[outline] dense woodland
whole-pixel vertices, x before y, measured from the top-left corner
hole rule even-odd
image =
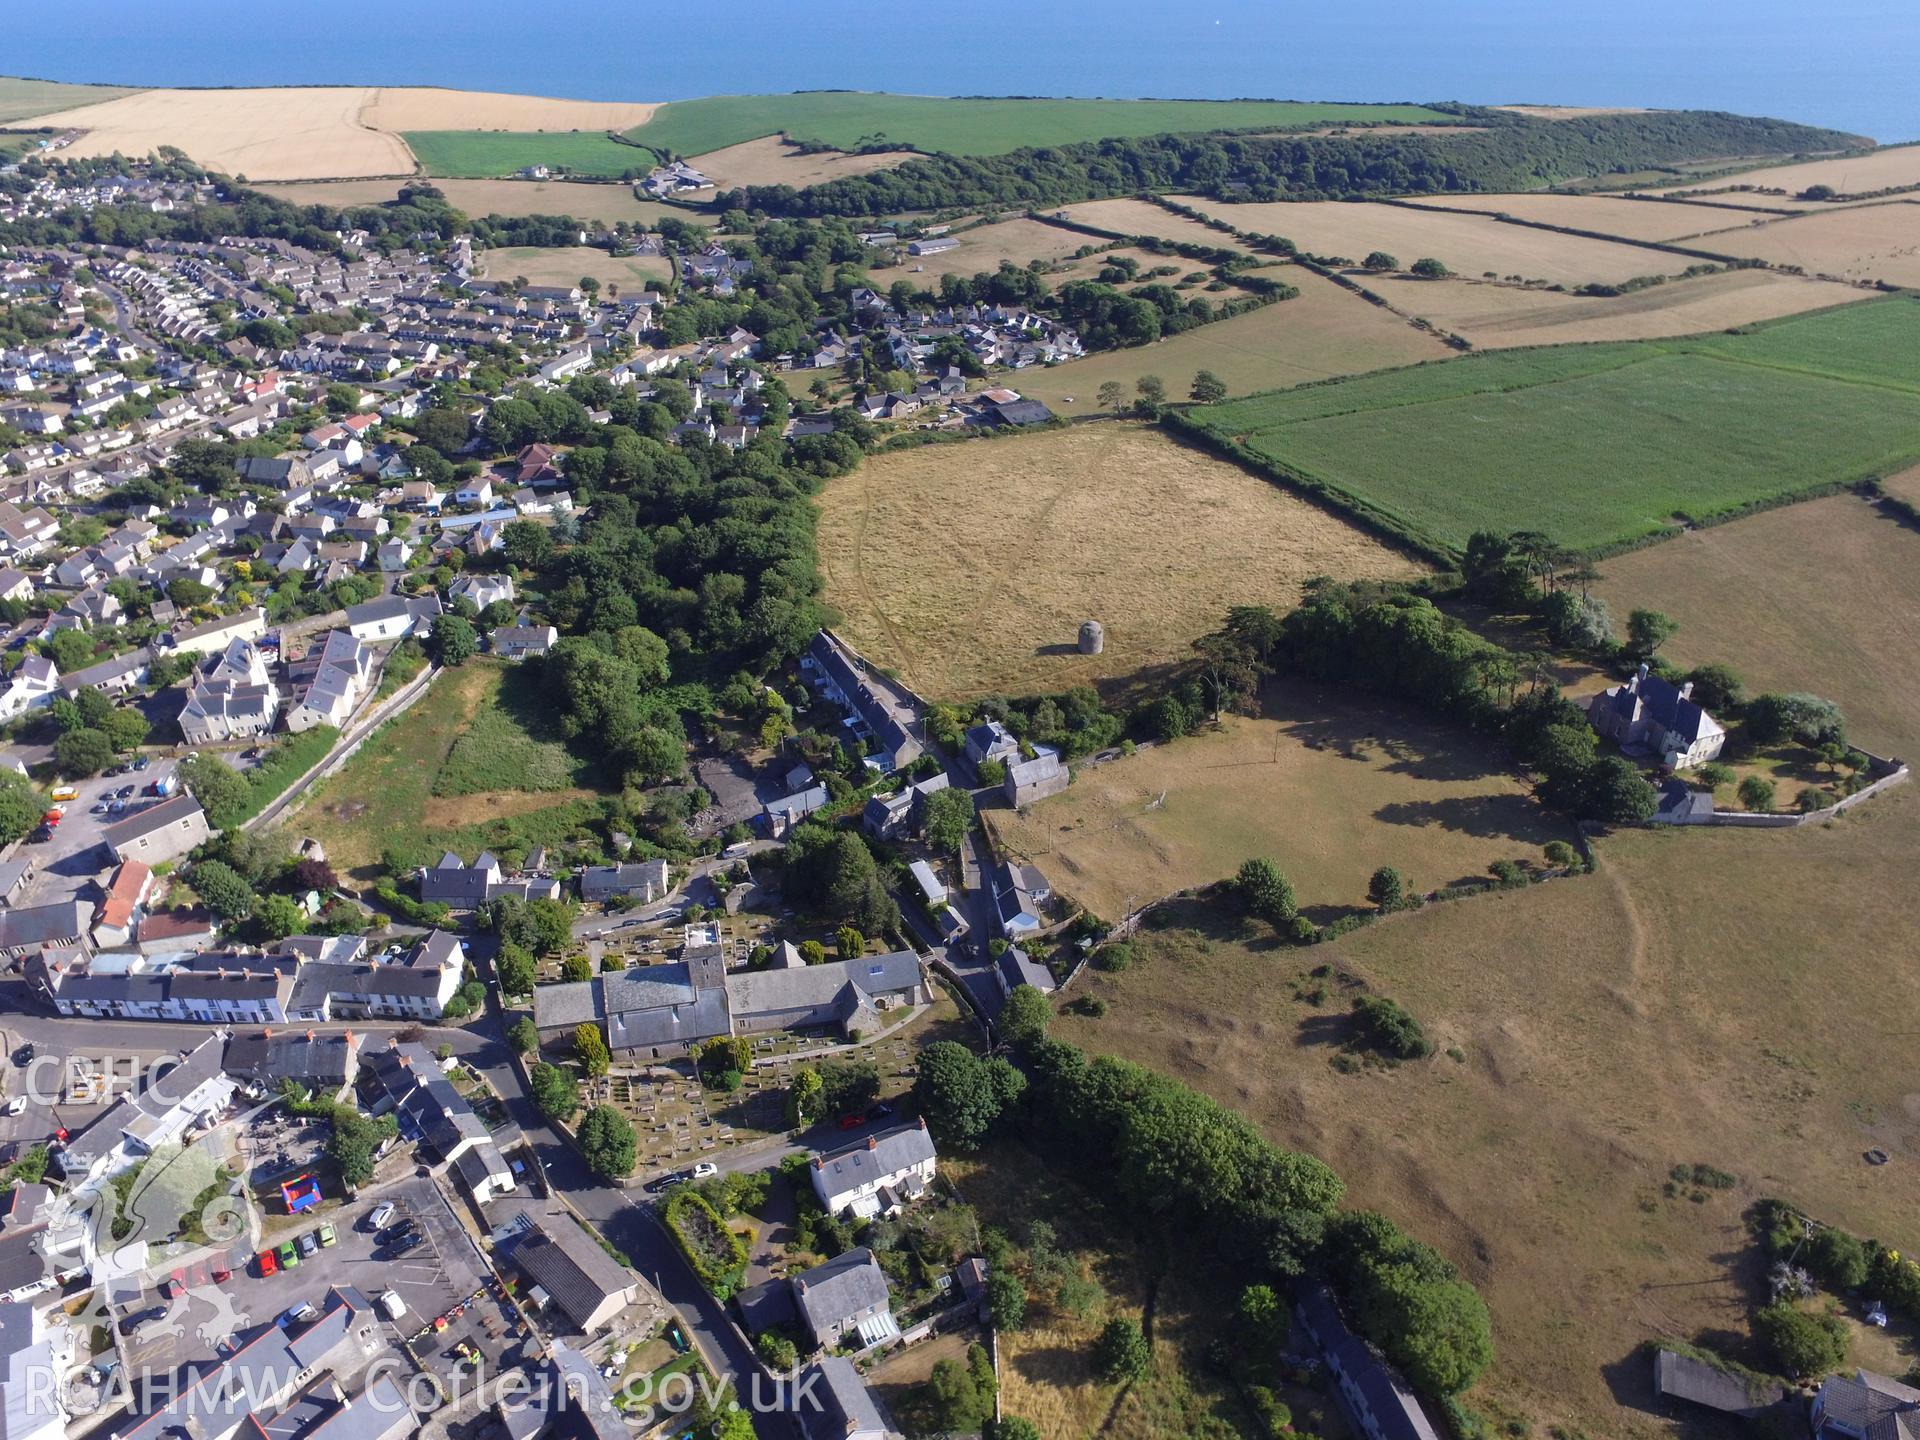
[[[1463,106],[1441,106],[1484,128],[1459,134],[1415,135],[1375,129],[1350,136],[1163,136],[1108,140],[980,157],[931,156],[885,170],[797,190],[784,186],[749,187],[720,197],[722,205],[789,215],[882,215],[909,210],[1047,205],[1150,191],[1181,191],[1246,201],[1348,199],[1395,194],[1526,190],[1573,178],[1654,169],[1704,157],[1793,154],[1844,149],[1861,143],[1858,137],[1788,122],[1705,111],[1610,115],[1552,121]]]

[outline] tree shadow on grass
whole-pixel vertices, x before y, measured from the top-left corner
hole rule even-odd
[[[1347,1046],[1358,1037],[1358,1027],[1350,1015],[1345,1013],[1312,1014],[1302,1019],[1296,1031],[1295,1042],[1297,1047],[1323,1046],[1339,1049]]]
[[[1481,795],[1392,802],[1373,811],[1374,818],[1384,823],[1417,827],[1438,826],[1446,830],[1485,839],[1505,839],[1530,849],[1540,844],[1541,814],[1536,803],[1527,796],[1511,794]]]

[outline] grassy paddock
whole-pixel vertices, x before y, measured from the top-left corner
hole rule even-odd
[[[1448,123],[1451,117],[1414,105],[1353,105],[1272,101],[1224,101],[953,98],[833,91],[781,95],[720,96],[666,103],[644,124],[626,132],[631,140],[679,155],[692,156],[782,132],[799,141],[813,141],[849,150],[877,138],[924,151],[968,155],[993,155],[1024,147],[1057,145],[1115,137],[1228,129],[1286,129],[1342,123]]]
[[[1598,552],[1677,530],[1681,518],[1706,522],[1905,468],[1920,451],[1920,306],[1896,298],[1773,323],[1748,332],[1681,340],[1514,351],[1279,392],[1193,412],[1188,421],[1285,475],[1455,553],[1477,528],[1541,530],[1573,549]]]
[[[0,76],[0,123],[15,122],[74,108],[102,103],[135,93],[133,89],[113,86],[78,84]]]
[[[1058,889],[1110,920],[1165,894],[1229,877],[1250,855],[1271,855],[1290,879],[1306,914],[1323,924],[1366,902],[1367,878],[1383,863],[1399,869],[1411,888],[1422,891],[1485,877],[1495,859],[1538,860],[1547,841],[1572,838],[1568,826],[1543,810],[1505,766],[1496,747],[1405,711],[1299,683],[1270,686],[1258,718],[1228,717],[1224,727],[1107,764],[1081,768],[1069,790],[1016,815],[994,810],[988,818],[1001,845],[1041,866]]]
[[[670,280],[673,272],[672,260],[656,256],[614,256],[605,250],[590,246],[512,247],[484,252],[483,260],[488,278],[498,279],[524,276],[531,285],[572,285],[589,276],[606,285],[617,285],[625,293],[638,293]]]
[[[408,131],[402,136],[427,176],[483,179],[507,176],[532,165],[545,165],[588,176],[617,177],[631,171],[644,175],[655,163],[649,151],[613,141],[604,132]]]
[[[442,673],[408,711],[372,735],[342,770],[321,784],[291,822],[301,833],[321,839],[338,869],[371,880],[386,847],[459,848],[465,853],[501,841],[502,825],[548,844],[567,838],[591,819],[595,802],[582,783],[587,767],[539,727],[509,667],[478,659]]]
[[[930,447],[870,458],[853,474],[831,481],[821,495],[820,549],[829,602],[845,616],[843,630],[862,652],[936,698],[1024,692],[1132,678],[1187,656],[1193,639],[1217,626],[1231,603],[1296,604],[1301,582],[1319,573],[1352,578],[1411,578],[1421,567],[1344,521],[1241,469],[1136,425],[1100,424],[1035,435]],[[1079,623],[1090,617],[1106,626],[1105,654],[1082,657],[1075,647]]]

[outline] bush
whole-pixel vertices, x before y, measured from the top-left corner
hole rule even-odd
[[[1772,781],[1757,775],[1750,775],[1741,781],[1737,793],[1740,802],[1749,812],[1768,813],[1773,810],[1776,796],[1776,787]]]
[[[537,1052],[539,1044],[538,1030],[530,1017],[522,1016],[508,1029],[508,1040],[516,1052],[525,1055]]]
[[[1577,850],[1567,841],[1555,840],[1544,845],[1543,854],[1548,863],[1557,867],[1564,867],[1574,865],[1578,858]]]
[[[1695,769],[1694,776],[1702,784],[1711,790],[1732,783],[1736,774],[1730,766],[1716,761],[1703,764]]]
[[[1151,1348],[1138,1323],[1130,1318],[1116,1317],[1105,1324],[1095,1343],[1093,1351],[1093,1367],[1099,1378],[1108,1383],[1128,1383],[1144,1378],[1152,1364]]]
[[[529,1090],[542,1114],[553,1120],[565,1121],[578,1111],[580,1104],[578,1084],[568,1072],[548,1063],[538,1063],[529,1072]]]
[[[1401,904],[1405,889],[1403,878],[1397,870],[1390,866],[1381,866],[1370,877],[1368,892],[1370,900],[1382,911],[1388,911],[1396,908]]]
[[[986,1298],[989,1322],[997,1331],[1016,1331],[1024,1325],[1026,1310],[1026,1296],[1024,1287],[1018,1278],[1003,1266],[995,1266],[989,1272],[986,1284]]]
[[[1104,972],[1115,973],[1129,969],[1135,958],[1135,953],[1131,944],[1125,941],[1119,941],[1102,947],[1095,952],[1092,958],[1093,966]]]
[[[1392,999],[1379,996],[1360,996],[1353,1001],[1353,1010],[1363,1029],[1371,1047],[1395,1058],[1415,1059],[1427,1057],[1434,1049],[1416,1020]]]
[[[1289,923],[1297,914],[1297,904],[1292,887],[1271,858],[1255,857],[1244,861],[1233,883],[1242,903],[1249,912],[1268,920],[1277,926]]]
[[[1766,1306],[1756,1317],[1755,1328],[1759,1336],[1769,1347],[1784,1373],[1797,1379],[1818,1377],[1838,1369],[1845,1361],[1848,1350],[1848,1334],[1845,1322],[1835,1315],[1813,1315],[1783,1301]]]

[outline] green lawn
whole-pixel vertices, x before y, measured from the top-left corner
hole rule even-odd
[[[1281,391],[1192,412],[1191,419],[1253,460],[1430,545],[1459,553],[1474,530],[1538,530],[1579,551],[1599,551],[1673,529],[1681,518],[1698,522],[1892,471],[1920,459],[1920,302],[1899,298],[1767,325],[1745,333],[1679,340],[1513,351]]]
[[[630,171],[643,175],[657,163],[650,151],[613,141],[600,131],[529,132],[494,131],[427,131],[404,133],[403,137],[429,176],[482,179],[509,176],[530,165],[541,164],[582,176],[616,178]]]
[[[968,155],[992,155],[1026,147],[1165,133],[1305,127],[1364,122],[1448,123],[1453,117],[1418,106],[1287,102],[1070,99],[968,99],[835,91],[779,95],[720,96],[665,104],[648,122],[626,133],[635,141],[686,157],[780,132],[850,150],[878,139],[923,151]]]
[[[96,85],[86,85],[0,76],[0,123],[11,122],[109,101],[136,92],[131,88]]]
[[[550,718],[540,707],[531,670],[507,669],[490,704],[484,696],[464,731],[460,733],[433,778],[431,792],[438,796],[474,795],[509,789],[533,792],[559,790],[581,784],[589,766],[552,732]]]

